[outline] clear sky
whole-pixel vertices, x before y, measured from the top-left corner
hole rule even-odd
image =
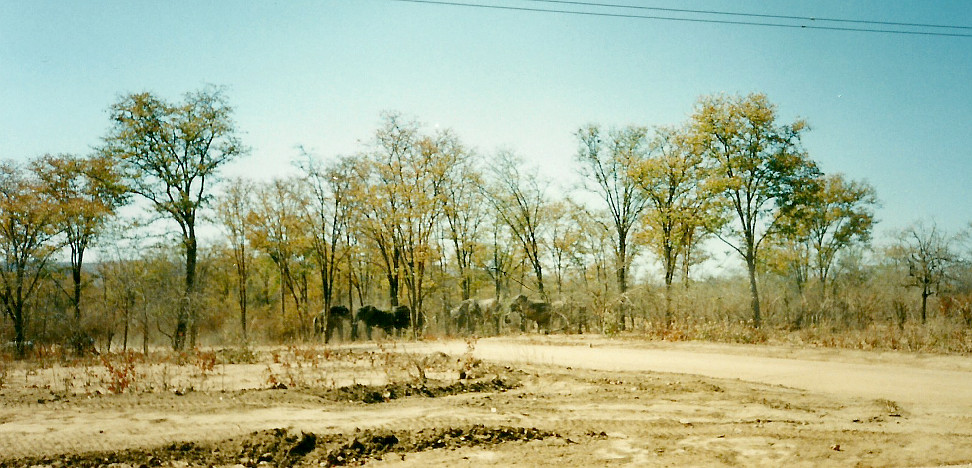
[[[969,224],[972,213],[972,38],[862,33],[568,15],[370,0],[253,1],[25,1],[0,3],[0,158],[26,159],[46,153],[86,153],[107,132],[109,106],[124,93],[150,91],[171,100],[207,84],[224,85],[252,154],[227,172],[262,178],[285,172],[299,144],[323,156],[357,152],[378,126],[382,110],[397,110],[429,125],[453,128],[466,143],[485,153],[511,147],[559,183],[573,177],[574,132],[583,123],[663,125],[684,122],[702,94],[766,92],[785,120],[805,117],[813,126],[804,143],[825,172],[838,172],[874,184],[882,201],[878,237],[920,218],[933,219],[952,233]],[[972,3],[964,1],[830,0],[813,1],[612,1],[629,5],[732,11],[752,13],[972,26]],[[510,6],[569,8],[519,0],[456,0]],[[943,30],[972,35],[972,28]]]

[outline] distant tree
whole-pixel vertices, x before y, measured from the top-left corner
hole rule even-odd
[[[341,256],[348,254],[346,245],[342,250],[341,244],[346,241],[346,230],[350,228],[352,179],[355,175],[355,166],[359,163],[352,158],[340,158],[327,164],[310,156],[300,164],[306,184],[310,189],[311,196],[305,214],[308,226],[314,226],[311,237],[311,254],[320,274],[322,295],[324,302],[324,313],[329,314],[337,284],[338,266]],[[329,335],[325,334],[325,343],[329,339]]]
[[[438,231],[440,219],[445,211],[446,197],[446,187],[458,164],[467,157],[467,150],[459,139],[450,131],[446,130],[419,138],[416,146],[405,160],[386,166],[381,166],[382,180],[387,180],[390,175],[405,196],[395,236],[402,252],[406,291],[411,309],[411,324],[419,324],[425,299],[429,293],[429,271],[441,254],[433,237]],[[414,339],[417,335],[417,326],[412,328]]]
[[[357,223],[362,236],[375,251],[387,281],[389,301],[392,307],[398,306],[401,294],[405,295],[410,307],[412,324],[418,324],[423,314],[423,303],[430,292],[429,283],[431,268],[442,254],[434,236],[440,232],[440,220],[446,209],[448,180],[467,156],[467,151],[457,137],[450,131],[442,131],[429,135],[423,134],[418,122],[396,113],[385,113],[381,127],[375,133],[371,149],[363,157],[359,176],[352,190],[358,211]]]
[[[662,262],[666,292],[666,324],[672,320],[672,286],[681,261],[686,281],[689,268],[692,264],[691,254],[695,251],[708,229],[714,228],[718,223],[708,179],[709,172],[701,155],[692,148],[685,132],[674,128],[658,128],[650,144],[651,151],[648,157],[629,167],[629,173],[647,201],[647,209],[643,212],[647,243]]]
[[[247,330],[248,282],[252,253],[248,250],[249,244],[248,237],[250,229],[247,219],[248,214],[253,210],[253,185],[244,179],[237,178],[231,181],[222,195],[217,202],[216,210],[217,218],[227,234],[236,274],[237,286],[237,303],[240,310],[240,320],[241,330],[244,342],[248,340]]]
[[[470,299],[473,280],[473,266],[476,261],[476,255],[482,248],[481,231],[487,215],[486,203],[481,188],[484,184],[483,175],[476,167],[471,154],[467,154],[459,160],[454,168],[452,177],[447,178],[443,191],[445,199],[443,215],[445,222],[445,232],[454,252],[459,282],[460,295],[462,300]]]
[[[856,244],[868,242],[875,222],[874,209],[878,203],[874,188],[864,182],[848,181],[840,174],[826,176],[822,175],[806,187],[810,190],[802,198],[802,203],[791,206],[789,211],[790,225],[784,229],[792,237],[807,244],[809,252],[808,261],[812,255],[811,266],[819,283],[822,298],[826,298],[827,285],[830,273],[839,254]]]
[[[12,162],[0,162],[0,304],[3,308],[4,315],[11,319],[15,334],[14,341],[18,358],[25,355],[27,339],[27,329],[30,323],[30,301],[44,275],[49,261],[61,245],[56,238],[58,234],[59,210],[55,201],[51,199],[38,181],[29,172]]]
[[[150,321],[155,317],[149,301],[163,299],[154,295],[155,288],[161,289],[167,281],[160,281],[152,270],[150,248],[144,244],[145,231],[137,220],[131,220],[115,217],[105,226],[96,267],[100,289],[99,302],[101,319],[111,331],[107,335],[113,335],[117,326],[121,326],[122,344],[123,351],[129,350],[129,340],[134,328],[140,328],[142,337],[142,352],[147,355],[151,333]],[[106,342],[106,349],[110,351],[111,339]]]
[[[257,188],[254,204],[248,216],[250,243],[269,257],[277,268],[281,279],[281,317],[286,320],[286,293],[293,300],[296,310],[296,322],[293,327],[296,337],[303,337],[307,335],[309,320],[307,308],[308,296],[307,281],[310,265],[310,255],[314,226],[309,224],[305,215],[310,199],[298,179],[276,179]]]
[[[195,286],[198,245],[196,232],[199,210],[207,206],[211,198],[209,192],[222,166],[244,154],[246,150],[239,139],[232,117],[232,110],[221,90],[210,88],[186,94],[182,103],[171,104],[149,93],[130,94],[121,99],[111,107],[112,126],[106,138],[105,150],[119,162],[131,191],[149,201],[156,211],[175,221],[180,229],[185,258],[185,275],[183,301],[178,313],[173,345],[176,350],[184,349],[187,332],[191,332],[192,346],[195,339],[197,311],[191,304]]]
[[[502,296],[504,291],[509,290],[510,273],[514,266],[515,248],[512,246],[514,242],[504,222],[500,220],[498,214],[494,212],[487,212],[488,240],[484,248],[488,249],[481,264],[482,270],[486,272],[493,284],[494,296],[498,298]]]
[[[598,125],[589,125],[582,128],[575,133],[579,141],[579,147],[576,158],[580,165],[582,174],[588,181],[593,180],[594,185],[588,187],[604,201],[611,220],[610,226],[614,235],[614,251],[616,262],[616,280],[619,293],[624,294],[628,288],[628,271],[634,255],[632,247],[633,231],[641,221],[641,215],[650,203],[644,191],[638,189],[638,182],[627,169],[642,164],[648,152],[648,130],[643,127],[630,126],[610,132],[605,136]]]
[[[87,335],[81,326],[82,280],[84,255],[87,249],[101,232],[106,223],[127,200],[127,188],[122,184],[121,176],[112,160],[101,155],[83,158],[71,155],[46,155],[32,162],[31,168],[41,182],[41,188],[58,209],[58,228],[63,235],[70,252],[70,266],[73,289],[69,295],[74,310],[74,345],[77,351],[83,351]]]
[[[547,296],[544,286],[542,257],[543,253],[543,236],[549,224],[549,201],[544,187],[536,174],[520,174],[521,159],[510,151],[501,151],[494,160],[492,171],[492,185],[489,189],[488,198],[497,216],[510,230],[515,240],[522,248],[535,276],[538,293],[546,300]]]
[[[581,208],[571,200],[567,199],[550,204],[551,217],[549,247],[550,255],[553,261],[558,297],[563,298],[564,290],[564,281],[569,269],[579,263],[580,249],[582,245],[582,232],[581,222],[584,218],[585,213],[580,213]]]
[[[800,144],[800,137],[808,129],[805,121],[797,120],[790,124],[778,124],[776,110],[764,94],[751,94],[745,97],[716,95],[701,98],[691,119],[690,132],[691,143],[703,157],[712,170],[710,181],[728,213],[736,221],[724,224],[715,234],[742,257],[748,270],[754,326],[759,327],[762,321],[757,283],[757,265],[760,259],[760,248],[766,239],[779,231],[786,207],[801,202],[795,195],[801,193],[800,187],[818,176],[816,166],[807,156]]]
[[[359,212],[358,226],[364,237],[376,251],[381,262],[388,288],[388,299],[392,307],[398,306],[402,280],[403,254],[397,227],[405,205],[403,189],[397,182],[396,172],[415,150],[420,136],[418,123],[404,118],[396,113],[388,113],[383,116],[383,126],[376,131],[372,150],[361,159],[352,193]]]
[[[921,317],[923,325],[927,319],[927,298],[939,293],[949,280],[952,269],[956,266],[958,257],[954,251],[953,241],[934,224],[927,226],[920,221],[902,230],[898,237],[898,242],[892,249],[892,254],[905,262],[908,268],[909,286],[919,288],[921,299]]]

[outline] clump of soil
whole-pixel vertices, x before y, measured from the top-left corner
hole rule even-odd
[[[356,384],[327,391],[319,396],[328,400],[362,402],[368,404],[382,403],[404,397],[417,396],[432,398],[475,392],[501,392],[516,388],[521,384],[516,379],[497,377],[489,380],[461,381],[450,383],[438,381],[427,381],[423,383],[409,383],[397,382],[379,386]]]
[[[352,441],[329,451],[325,460],[328,466],[336,466],[361,463],[370,459],[377,459],[390,452],[400,453],[419,452],[433,449],[490,446],[508,442],[542,440],[548,437],[562,437],[558,434],[534,428],[512,427],[487,427],[480,424],[463,428],[427,429],[415,432],[387,431],[366,431],[356,435]]]
[[[308,464],[330,466],[358,465],[373,459],[378,459],[389,453],[413,453],[432,449],[489,446],[510,442],[540,440],[550,437],[562,437],[558,434],[534,428],[510,427],[475,426],[427,429],[412,431],[369,430],[357,432],[351,436],[340,434],[291,433],[284,429],[277,429],[255,432],[238,439],[229,439],[212,443],[183,442],[170,444],[154,449],[138,449],[114,452],[98,452],[0,461],[0,467],[15,466],[94,467],[111,465],[121,467],[148,467],[179,463],[195,466],[206,466],[235,464],[252,467],[268,463],[274,466],[288,466]]]

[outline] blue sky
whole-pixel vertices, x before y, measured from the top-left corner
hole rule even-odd
[[[882,201],[878,237],[918,219],[933,219],[952,233],[968,225],[972,217],[972,37],[937,37],[769,28],[491,10],[371,0],[318,0],[314,1],[120,1],[86,2],[42,1],[0,3],[0,158],[26,159],[45,153],[86,153],[108,129],[108,106],[124,93],[150,91],[172,100],[209,83],[225,86],[252,154],[227,172],[262,178],[285,172],[299,144],[323,156],[358,152],[379,123],[382,110],[398,110],[431,126],[451,127],[468,144],[487,154],[501,147],[513,149],[561,184],[573,177],[574,130],[585,123],[663,125],[684,122],[700,94],[766,92],[786,121],[802,116],[813,126],[805,145],[824,170],[871,182]],[[853,1],[689,2],[616,0],[628,4],[774,14],[972,26],[972,4],[965,2]],[[486,4],[523,5],[523,0],[478,1]]]

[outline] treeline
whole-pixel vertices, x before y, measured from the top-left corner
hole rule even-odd
[[[764,94],[702,96],[687,122],[665,128],[585,126],[575,131],[577,163],[589,204],[551,189],[549,180],[510,151],[478,154],[450,130],[428,131],[415,121],[390,112],[357,154],[325,158],[301,154],[294,176],[266,181],[219,178],[221,168],[248,153],[222,91],[207,87],[173,103],[148,93],[127,95],[111,106],[111,119],[101,144],[92,155],[45,155],[21,165],[11,161],[0,164],[0,299],[6,319],[0,331],[21,356],[32,341],[65,344],[81,352],[95,346],[167,343],[178,350],[197,345],[201,334],[216,342],[313,339],[313,317],[334,305],[410,306],[412,322],[426,325],[413,334],[450,332],[449,309],[466,298],[523,295],[569,303],[571,330],[611,333],[637,329],[660,337],[761,340],[769,330],[874,330],[888,335],[903,331],[911,319],[935,317],[939,326],[925,335],[949,333],[960,342],[954,349],[972,348],[969,267],[960,250],[963,240],[921,223],[906,228],[889,248],[870,248],[877,197],[870,184],[823,172],[800,144],[806,121],[782,122]],[[713,243],[728,247],[745,267],[743,276],[696,271],[712,254]],[[201,246],[198,232],[207,225],[220,228],[218,239]],[[87,250],[98,247],[97,262],[84,262]],[[147,216],[134,215],[129,205],[146,209]]]

